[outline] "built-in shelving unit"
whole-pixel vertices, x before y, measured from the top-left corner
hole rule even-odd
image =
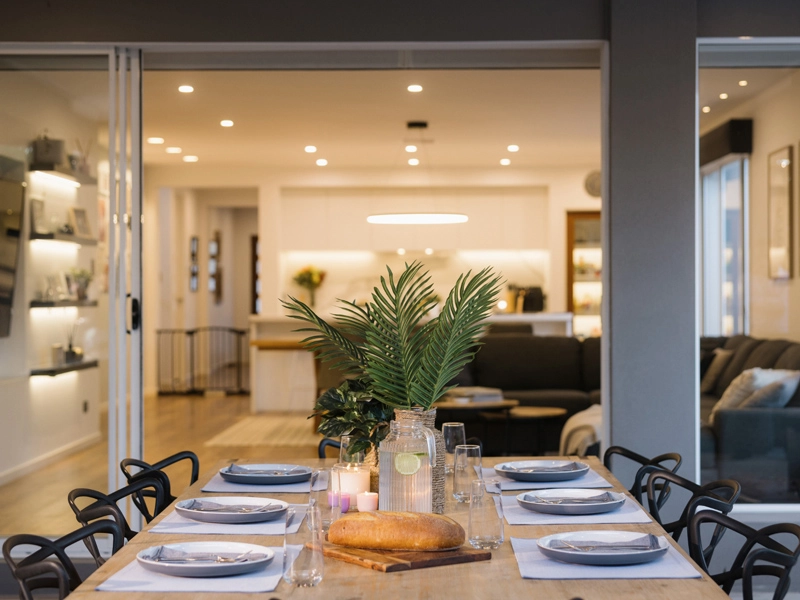
[[[595,211],[567,212],[567,240],[568,244],[567,253],[568,309],[575,314],[573,326],[576,336],[598,336],[601,332],[602,268],[602,253],[600,233],[600,211]]]
[[[36,171],[55,176],[85,185],[97,185],[97,179],[83,173],[74,171],[52,163],[35,163],[30,165],[29,171]]]
[[[30,303],[30,308],[50,308],[73,307],[96,307],[99,303],[95,300],[60,300],[56,301],[40,300],[32,300]]]
[[[44,233],[39,233],[31,232],[30,237],[31,240],[45,240],[63,242],[74,243],[83,246],[96,246],[98,242],[96,239],[76,236],[71,234],[67,234],[58,232]]]
[[[98,360],[90,360],[73,363],[67,363],[57,366],[31,369],[30,376],[48,376],[53,377],[60,374],[76,371],[84,370],[98,367]]]

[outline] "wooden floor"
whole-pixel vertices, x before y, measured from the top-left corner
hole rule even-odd
[[[249,396],[153,396],[145,399],[145,460],[152,462],[182,450],[192,450],[199,456],[202,470],[204,464],[211,464],[221,459],[251,458],[276,460],[316,456],[316,447],[206,447],[203,443],[249,413],[250,401]],[[66,500],[68,492],[81,486],[105,491],[107,485],[107,442],[105,441],[35,471],[0,488],[0,539],[20,532],[51,536],[63,535],[78,526]],[[170,477],[180,485],[189,481],[189,468],[176,468],[170,471]],[[105,435],[105,415],[102,416],[103,427]]]

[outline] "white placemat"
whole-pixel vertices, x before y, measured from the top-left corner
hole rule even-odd
[[[277,485],[267,485],[245,484],[229,482],[223,479],[219,473],[216,473],[202,489],[203,492],[226,493],[310,493],[310,481],[289,484]],[[315,491],[322,491],[327,489],[328,481],[327,483],[328,475],[326,470],[320,473],[314,488]]]
[[[285,527],[285,517],[272,521],[253,523],[231,524],[201,522],[186,518],[173,511],[167,515],[157,524],[150,529],[150,533],[189,534],[228,534],[265,535],[283,535]],[[289,533],[296,533],[305,516],[305,505],[292,505],[296,511],[289,529]]]
[[[549,525],[582,524],[636,523],[649,523],[653,520],[635,501],[626,497],[625,503],[618,509],[608,513],[591,515],[558,515],[541,513],[525,509],[520,506],[515,496],[502,496],[504,516],[509,525]]]
[[[482,467],[482,475],[484,479],[491,478],[497,479],[500,482],[502,491],[543,489],[566,488],[610,488],[614,486],[600,475],[591,469],[585,474],[578,478],[566,481],[544,482],[517,481],[497,474],[493,468]]]
[[[671,544],[666,554],[652,562],[637,565],[607,566],[580,565],[562,562],[548,558],[539,551],[536,539],[525,539],[512,537],[511,542],[522,578],[535,579],[665,579],[690,578],[698,578],[702,576],[696,567],[682,556]]]
[[[202,592],[221,593],[230,592],[250,593],[273,592],[281,581],[283,561],[283,547],[270,547],[276,554],[265,569],[250,573],[235,576],[202,578],[178,577],[151,572],[140,566],[136,559],[95,588],[99,591],[132,592]]]

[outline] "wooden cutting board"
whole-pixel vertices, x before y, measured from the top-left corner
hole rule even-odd
[[[426,568],[439,566],[491,560],[491,551],[478,550],[462,547],[455,550],[433,552],[411,551],[371,550],[336,546],[325,542],[323,546],[324,556],[383,572],[394,572]]]

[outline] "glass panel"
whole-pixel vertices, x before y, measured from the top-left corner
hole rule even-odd
[[[723,334],[729,336],[744,332],[744,297],[743,293],[744,265],[744,250],[742,238],[743,228],[743,205],[742,164],[740,160],[724,166],[721,170],[722,185],[721,189],[724,227],[723,266],[723,296],[724,300],[723,311]]]
[[[75,529],[75,521],[66,507],[67,492],[79,486],[105,490],[107,475],[104,429],[108,366],[108,323],[105,230],[107,207],[98,186],[98,167],[107,154],[103,134],[107,134],[108,84],[108,57],[102,56],[0,56],[0,189],[24,191],[24,205],[9,207],[16,219],[22,216],[13,245],[18,255],[15,269],[0,265],[1,278],[15,281],[9,330],[0,332],[0,384],[4,391],[0,411],[0,501],[0,537],[23,532],[55,537]],[[55,501],[63,502],[65,510],[53,511]]]

